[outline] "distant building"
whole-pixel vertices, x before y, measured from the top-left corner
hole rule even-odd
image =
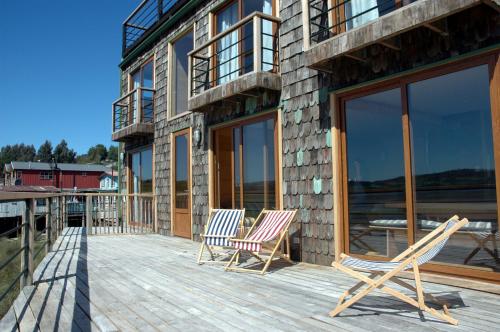
[[[63,163],[57,164],[34,162],[21,162],[13,161],[5,166],[5,177],[4,181],[6,186],[52,186],[58,189],[69,190],[100,190],[100,179],[103,174],[111,171],[111,169],[102,165],[84,164],[71,164]]]
[[[105,173],[101,174],[100,179],[100,191],[117,191],[118,189],[118,173],[111,170]]]

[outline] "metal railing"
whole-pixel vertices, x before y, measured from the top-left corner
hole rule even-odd
[[[218,34],[202,45],[189,53],[189,86],[190,96],[194,96],[207,90],[235,79],[247,73],[261,71],[279,72],[279,28],[280,20],[276,17],[258,12],[254,12],[229,28],[225,31]]]
[[[303,0],[303,10],[307,10],[306,14],[306,22],[307,26],[304,32],[309,33],[310,43],[318,43],[339,34],[355,28],[389,13],[416,0],[381,0],[363,1],[341,0]]]
[[[153,89],[143,87],[139,87],[126,94],[113,103],[113,132],[117,131],[133,124],[140,123],[153,123],[154,117],[154,102],[155,90]]]
[[[123,38],[122,51],[124,55],[126,53],[131,49],[141,40],[145,33],[156,25],[164,15],[168,13],[176,4],[182,2],[178,0],[144,0],[123,23]]]
[[[64,228],[73,225],[84,227],[87,235],[152,233],[157,231],[156,212],[156,197],[152,194],[81,193],[59,193],[55,194],[27,193],[0,193],[0,204],[17,202],[24,207],[17,217],[1,218],[0,245],[0,318],[6,313],[23,287],[33,284],[33,275],[36,268],[48,252],[50,252],[54,243],[62,233]]]

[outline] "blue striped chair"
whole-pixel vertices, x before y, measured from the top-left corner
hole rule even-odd
[[[233,209],[213,209],[210,213],[207,225],[206,224],[204,234],[201,234],[202,241],[198,257],[198,264],[213,262],[220,262],[215,260],[214,250],[228,248],[234,246],[229,242],[229,238],[233,238],[237,236],[238,231],[242,225],[245,213],[245,209],[241,210]],[[202,260],[203,253],[206,248],[210,255],[212,260],[206,261]]]
[[[340,260],[332,263],[333,267],[359,280],[357,284],[344,292],[340,298],[337,306],[329,315],[333,317],[349,307],[374,290],[378,289],[438,318],[457,326],[458,321],[450,316],[447,306],[443,305],[443,314],[425,304],[425,297],[440,303],[429,294],[424,294],[419,270],[420,266],[430,261],[440,253],[450,236],[468,223],[466,218],[459,220],[458,216],[453,216],[406,250],[390,261],[369,261],[349,256],[345,254],[340,254]],[[416,300],[387,285],[387,280],[413,291],[417,294]],[[415,286],[408,283],[397,277],[397,273],[412,269],[415,281]],[[357,271],[370,272],[369,276]],[[368,286],[360,292],[356,292],[364,286]]]

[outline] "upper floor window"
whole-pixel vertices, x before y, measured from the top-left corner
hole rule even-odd
[[[129,92],[137,88],[142,87],[148,88],[152,89],[154,87],[153,64],[153,59],[150,59],[131,74],[131,78],[129,88]]]
[[[171,114],[173,116],[189,111],[188,110],[188,53],[193,50],[194,41],[193,36],[193,31],[191,30],[172,43],[171,51],[172,53],[171,59],[172,63],[170,84],[171,88],[171,100],[170,104],[172,109]]]
[[[140,90],[131,95],[131,119],[132,123],[138,122],[137,120],[144,122],[152,122],[154,111],[154,63],[153,59],[146,62],[130,75],[129,91],[141,88]],[[141,113],[139,114],[139,109],[140,107]],[[139,119],[139,115],[142,117]]]
[[[235,79],[240,75],[253,71],[253,27],[250,23],[240,28],[233,31],[219,40],[215,46],[216,66],[215,79],[218,85],[229,81]],[[225,31],[242,19],[256,11],[270,15],[274,15],[273,0],[235,0],[214,14],[214,27],[213,36]],[[262,59],[263,64],[267,63],[269,64],[262,67],[264,71],[271,70],[273,62],[273,39],[271,38],[263,38],[262,42],[263,46]],[[269,21],[262,21],[262,28],[263,36],[273,36],[273,23]]]

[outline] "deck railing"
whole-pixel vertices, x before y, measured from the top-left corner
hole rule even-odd
[[[82,193],[61,193],[53,194],[31,193],[13,193],[5,192],[0,194],[0,204],[4,205],[17,202],[16,210],[7,217],[0,218],[0,318],[4,315],[22,288],[33,283],[33,274],[37,266],[51,249],[54,243],[62,233],[63,228],[70,226],[80,226],[84,227],[86,235],[152,233],[156,231],[156,197],[152,194]]]
[[[170,9],[173,9],[176,4],[180,2],[179,0],[144,0],[132,13],[125,21],[123,24],[123,43],[122,48],[123,54],[127,53],[132,48],[140,41],[146,32],[157,24],[165,13],[168,13]]]
[[[306,25],[305,34],[309,36],[309,44],[318,43],[339,34],[353,29],[370,21],[374,20],[416,0],[368,0],[364,1],[342,0],[302,0],[305,20]]]
[[[113,132],[115,132],[136,123],[153,123],[154,117],[154,103],[155,89],[140,87],[133,90],[120,98],[113,103]]]
[[[279,72],[279,26],[280,20],[276,17],[258,12],[254,12],[226,30],[218,34],[202,45],[189,53],[189,86],[190,96],[194,96],[207,90],[235,79],[247,73],[261,71]]]

